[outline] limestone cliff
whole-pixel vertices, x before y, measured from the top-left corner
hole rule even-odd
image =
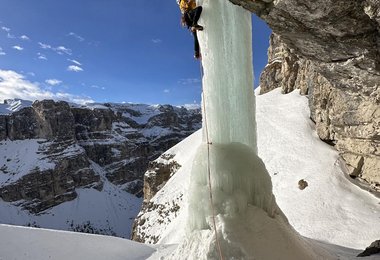
[[[108,181],[118,186],[122,189],[141,198],[143,187],[143,174],[147,169],[149,161],[154,160],[166,150],[201,127],[201,115],[199,109],[190,109],[174,107],[169,105],[161,106],[155,106],[128,104],[97,104],[87,107],[82,107],[62,102],[55,102],[51,100],[35,101],[32,106],[23,108],[16,112],[0,115],[0,197],[3,201],[10,202],[34,213],[39,213],[47,209],[73,199],[77,197],[76,188],[94,188],[102,191],[103,181],[92,165],[95,164],[102,168]]]

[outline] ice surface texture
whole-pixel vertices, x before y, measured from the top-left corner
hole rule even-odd
[[[189,225],[191,230],[210,228],[206,221],[212,214],[212,205],[215,209],[215,214],[222,214],[227,217],[233,217],[237,214],[243,214],[249,204],[262,208],[272,217],[278,209],[272,191],[271,180],[265,166],[257,155],[256,121],[255,116],[255,99],[253,88],[252,41],[251,14],[239,7],[234,6],[226,1],[198,1],[204,8],[201,18],[200,23],[205,26],[205,31],[199,33],[202,55],[202,62],[204,71],[203,84],[203,143],[199,148],[192,167],[189,208]],[[208,166],[211,170],[211,181],[212,193],[214,200],[211,206],[209,197]],[[210,149],[210,162],[208,159],[207,142],[211,142]]]
[[[206,229],[211,227],[208,225],[209,219],[212,215],[212,207],[214,207],[216,215],[221,214],[227,218],[234,218],[245,213],[249,203],[266,211],[270,217],[274,217],[275,213],[280,213],[276,204],[275,199],[272,193],[272,185],[270,177],[261,159],[255,154],[251,148],[246,145],[239,143],[221,144],[213,143],[210,148],[211,188],[212,186],[213,206],[210,205],[208,177],[207,144],[203,144],[199,147],[194,161],[191,175],[190,188],[191,194],[189,200],[190,209],[189,214],[189,223],[192,229]]]
[[[253,91],[252,39],[251,14],[239,7],[231,5],[225,1],[204,1],[203,7],[204,7],[200,22],[205,28],[205,32],[198,32],[199,36],[202,54],[202,62],[204,71],[203,84],[203,97],[206,105],[203,109],[203,117],[207,118],[209,138],[214,143],[228,144],[234,142],[242,143],[247,145],[257,153],[255,109],[255,99]],[[206,141],[205,134],[202,141]],[[201,5],[203,1],[199,1]]]

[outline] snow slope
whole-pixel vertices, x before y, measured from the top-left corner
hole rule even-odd
[[[304,236],[342,246],[359,249],[367,246],[375,240],[380,238],[380,199],[352,184],[346,177],[340,165],[339,156],[334,148],[321,141],[317,135],[313,124],[309,118],[310,111],[308,106],[307,99],[296,91],[287,95],[280,94],[280,88],[258,98],[257,116],[259,123],[258,127],[259,145],[259,153],[272,177],[273,190],[279,205],[289,220],[291,225]],[[306,180],[309,186],[304,190],[298,189],[298,181],[302,179]]]
[[[105,174],[102,168],[93,161],[91,166],[101,177],[104,184],[102,192],[92,188],[84,189],[76,189],[78,197],[71,201],[66,202],[44,211],[40,214],[34,215],[10,203],[5,202],[0,199],[0,219],[6,224],[33,226],[62,230],[68,230],[111,235],[129,238],[133,221],[140,209],[142,200],[114,185],[105,178]]]
[[[2,174],[0,174],[0,187],[9,184],[18,180],[22,177],[29,173],[33,170],[37,168],[41,171],[54,168],[55,164],[50,160],[44,157],[42,153],[48,145],[45,140],[32,139],[34,140],[17,140],[13,141],[7,140],[0,141],[0,170]]]
[[[323,247],[345,259],[351,259],[358,251],[338,248],[363,249],[372,242],[380,238],[380,199],[354,185],[346,179],[339,164],[337,151],[320,140],[315,132],[314,126],[309,117],[308,100],[297,91],[283,96],[278,89],[257,98],[258,148],[260,156],[263,160],[272,178],[274,192],[277,202],[287,217],[292,226],[303,236],[311,239],[313,245],[322,245],[318,241],[322,241]],[[183,166],[155,196],[151,201],[155,205],[166,207],[167,211],[163,210],[165,218],[153,211],[139,215],[146,222],[138,228],[149,236],[146,241],[152,243],[157,238],[160,244],[171,243],[179,243],[185,234],[185,220],[187,216],[187,202],[188,198],[187,189],[189,185],[189,175],[195,148],[201,143],[201,135],[200,130],[166,153],[176,155],[173,159]],[[300,179],[305,179],[309,185],[305,190],[300,190],[297,185]],[[173,212],[168,205],[179,205],[180,210]]]
[[[3,260],[46,260],[50,259],[59,260],[102,260],[106,259],[119,260],[136,260],[145,259],[152,255],[155,251],[154,247],[114,237],[100,236],[85,234],[31,228],[0,225],[0,259]]]

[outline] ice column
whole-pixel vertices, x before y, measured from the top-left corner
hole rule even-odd
[[[233,142],[239,142],[247,145],[257,152],[256,135],[255,106],[255,99],[253,91],[252,39],[251,17],[251,13],[237,6],[232,5],[229,1],[223,0],[205,0],[203,3],[204,10],[201,21],[205,27],[206,32],[200,32],[199,35],[203,57],[202,62],[204,70],[203,87],[204,85],[204,95],[206,106],[202,113],[207,113],[207,118],[210,138],[213,142],[218,143],[225,144]],[[203,139],[205,142],[205,135]]]
[[[198,33],[201,48],[204,73],[203,82],[203,96],[204,106],[202,111],[204,116],[203,129],[203,143],[199,148],[192,167],[189,206],[189,225],[191,230],[210,228],[210,218],[212,214],[212,205],[215,209],[215,213],[224,217],[235,217],[244,213],[248,204],[255,205],[267,211],[269,215],[274,215],[277,208],[272,192],[272,184],[264,165],[257,155],[255,108],[255,100],[253,88],[252,41],[251,13],[238,6],[234,5],[227,0],[204,0],[197,3],[203,6],[203,12],[199,24],[204,25],[204,31]],[[211,183],[214,202],[211,206],[209,198],[208,167],[211,167]],[[212,144],[210,148],[210,164],[207,159],[207,135]],[[208,133],[204,130],[207,122]]]

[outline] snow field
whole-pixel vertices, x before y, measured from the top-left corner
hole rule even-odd
[[[299,90],[286,95],[281,94],[281,90],[277,89],[269,93],[257,97],[258,152],[272,178],[274,196],[279,206],[286,216],[290,223],[299,234],[306,238],[305,246],[310,247],[318,246],[320,250],[325,250],[341,259],[354,259],[357,254],[380,236],[380,199],[352,184],[345,176],[337,162],[338,154],[336,150],[319,139],[315,132],[314,126],[309,117],[308,98],[299,95]],[[150,212],[145,215],[147,224],[151,223],[151,227],[145,229],[145,232],[160,237],[158,244],[177,244],[186,237],[186,220],[188,216],[188,186],[190,186],[190,173],[195,156],[196,148],[200,146],[202,141],[201,129],[165,153],[175,154],[174,160],[178,161],[182,166],[178,171],[156,195],[152,200],[156,204],[175,203],[179,205],[180,209],[177,213],[169,216],[171,220],[157,225],[158,213]],[[263,211],[254,207],[250,207],[247,214],[252,221],[245,223],[243,228],[237,224],[236,228],[241,230],[237,239],[247,238],[247,241],[252,241],[252,236],[248,239],[247,233],[243,231],[250,227],[250,223],[263,228],[261,234],[264,234],[264,227],[273,230],[267,223],[266,219],[254,218]],[[297,186],[300,179],[305,179],[310,185],[301,191]],[[213,232],[202,231],[204,236],[212,240]],[[379,256],[372,256],[367,259],[375,259]],[[226,230],[231,226],[227,223]]]
[[[108,181],[105,177],[102,168],[92,161],[91,166],[101,177],[104,184],[102,192],[92,188],[86,189],[76,189],[78,195],[76,199],[61,204],[55,207],[46,210],[38,215],[34,215],[0,199],[0,219],[6,224],[41,226],[47,228],[63,230],[86,230],[96,232],[102,232],[103,234],[114,235],[126,238],[130,237],[133,222],[140,209],[142,200],[122,190]]]

